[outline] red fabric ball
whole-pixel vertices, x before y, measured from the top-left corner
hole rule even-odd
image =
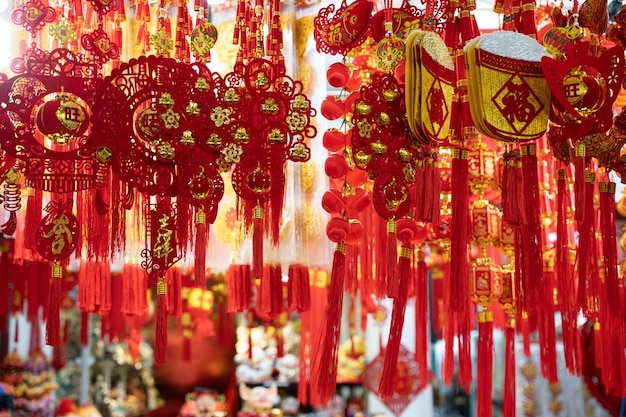
[[[345,241],[350,232],[350,225],[347,220],[337,217],[330,219],[326,228],[327,237],[333,242],[337,243]]]
[[[330,85],[337,88],[343,88],[350,78],[351,74],[350,69],[343,63],[338,62],[330,65],[327,71],[327,80]]]
[[[331,214],[335,213],[339,213],[344,207],[344,203],[343,198],[340,191],[335,189],[330,189],[325,192],[322,198],[322,202],[321,203],[324,210]]]

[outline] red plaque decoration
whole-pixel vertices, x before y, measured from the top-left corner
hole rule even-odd
[[[420,373],[424,372],[416,361],[413,353],[409,351],[402,345],[400,345],[396,371],[393,383],[393,396],[383,397],[380,399],[396,416],[400,416],[406,408],[420,392]],[[371,362],[365,368],[362,379],[365,386],[371,392],[377,392],[381,377],[385,358],[384,351],[380,351],[382,352]]]
[[[177,241],[177,220],[176,205],[165,198],[160,198],[157,204],[150,205],[145,209],[148,214],[146,229],[146,248],[142,253],[142,267],[146,270],[150,277],[157,280],[157,301],[156,324],[155,353],[155,364],[164,364],[167,360],[167,303],[165,275],[168,269],[180,259]]]
[[[14,24],[23,26],[34,37],[38,31],[42,29],[45,25],[45,24],[54,22],[56,18],[56,13],[53,7],[47,6],[39,0],[30,0],[12,12],[11,19]]]
[[[80,227],[78,219],[71,213],[73,201],[69,200],[64,202],[60,200],[52,200],[44,210],[49,213],[42,219],[37,228],[36,243],[37,250],[42,257],[54,263],[52,271],[52,278],[49,291],[48,310],[46,326],[46,344],[55,346],[61,343],[60,332],[60,319],[59,315],[63,290],[63,280],[61,262],[65,261],[76,248],[80,234]]]
[[[348,5],[345,0],[335,12],[335,6],[331,4],[320,10],[314,20],[314,36],[318,51],[329,54],[334,55],[338,54],[345,55],[352,49],[356,47],[365,41],[367,37],[366,35],[369,30],[372,7],[372,3],[366,0],[357,0]]]

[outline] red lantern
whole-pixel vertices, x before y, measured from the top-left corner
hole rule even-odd
[[[37,130],[43,135],[58,145],[66,145],[73,141],[85,133],[89,126],[89,111],[87,106],[83,103],[79,102],[76,97],[61,93],[52,100],[46,101],[37,109],[34,123]]]
[[[493,263],[493,261],[483,253],[483,256],[477,259],[472,266],[472,291],[474,300],[478,303],[486,307],[494,300],[499,298],[502,293],[502,270],[500,266]]]
[[[499,209],[484,199],[479,199],[473,203],[470,209],[470,232],[474,242],[480,247],[483,248],[497,244],[499,240],[501,229],[501,214]]]

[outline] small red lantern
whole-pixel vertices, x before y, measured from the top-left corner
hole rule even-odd
[[[474,301],[486,308],[492,301],[498,299],[502,293],[502,270],[500,266],[496,264],[487,256],[483,248],[483,255],[475,261],[472,267],[472,292]]]
[[[58,145],[66,145],[73,141],[85,133],[89,126],[90,117],[88,107],[76,97],[61,93],[51,100],[45,102],[37,109],[34,123],[37,130],[43,135]]]
[[[497,169],[496,152],[492,150],[483,142],[479,139],[470,149],[468,155],[468,175],[472,192],[477,193],[483,193],[491,184],[496,185]]]
[[[499,241],[501,230],[501,214],[499,209],[484,199],[479,199],[473,203],[470,209],[470,232],[474,242],[481,248],[496,245]]]

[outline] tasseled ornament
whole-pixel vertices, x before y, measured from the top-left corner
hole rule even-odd
[[[314,351],[315,357],[311,370],[313,374],[311,378],[312,384],[316,385],[321,400],[324,404],[335,395],[337,370],[338,352],[343,301],[344,274],[346,245],[342,242],[338,242],[335,249],[325,314],[321,328],[321,342]]]
[[[515,349],[515,318],[512,316],[507,318],[507,326],[505,332],[505,369],[504,382],[503,405],[503,417],[515,417],[516,413],[516,382]]]
[[[390,298],[396,298],[398,291],[398,283],[396,275],[397,257],[396,223],[393,218],[388,220],[387,227],[386,255],[387,267],[387,296]]]
[[[393,303],[393,308],[388,341],[385,350],[385,357],[378,391],[378,395],[382,398],[388,398],[393,395],[397,370],[397,365],[402,336],[408,292],[408,286],[410,278],[411,262],[412,254],[413,250],[412,246],[408,246],[403,245],[400,252],[400,259],[398,263],[398,291]]]
[[[493,340],[493,317],[490,311],[482,310],[478,315],[479,328],[477,370],[477,416],[488,417],[492,417],[492,388]]]
[[[206,252],[208,240],[208,232],[206,222],[206,217],[205,213],[202,209],[198,209],[196,216],[196,228],[195,233],[194,256],[194,280],[197,287],[206,288]]]
[[[258,205],[254,207],[253,214],[253,227],[252,250],[253,251],[252,258],[252,277],[255,279],[263,279],[263,239],[264,241],[263,213],[262,206]]]
[[[43,192],[39,189],[34,189],[31,195],[28,196],[24,224],[24,247],[28,249],[35,250],[36,248],[35,244],[36,230],[42,218],[42,202]]]
[[[250,265],[231,264],[226,273],[226,281],[228,290],[227,305],[227,312],[230,314],[246,311],[250,306],[252,298],[252,283],[250,269]]]
[[[288,310],[301,312],[310,310],[311,304],[311,299],[309,275],[309,270],[307,266],[299,264],[289,265],[288,275],[289,279],[288,284]]]
[[[60,264],[55,262],[52,269],[52,276],[50,284],[46,326],[46,344],[50,346],[58,346],[61,342],[60,311],[63,293],[62,286],[62,268]]]
[[[168,342],[167,333],[167,306],[166,283],[164,277],[160,277],[157,284],[157,299],[156,322],[155,348],[154,353],[154,361],[155,365],[160,365],[167,362],[167,346]]]
[[[451,222],[450,273],[451,281],[449,289],[449,302],[447,315],[451,325],[456,321],[457,330],[456,334],[459,342],[458,360],[459,366],[459,381],[466,391],[470,388],[472,377],[470,347],[470,340],[471,322],[469,312],[470,301],[469,292],[469,272],[470,268],[468,257],[469,217],[469,205],[468,158],[469,154],[466,149],[454,149],[451,170],[452,187],[451,192],[453,216]],[[453,349],[450,343],[446,343],[446,349]],[[450,357],[450,351],[446,355]]]
[[[428,355],[429,346],[428,339],[428,269],[424,259],[424,253],[419,250],[415,288],[415,327],[416,337],[415,358],[419,366],[419,388],[425,388],[428,384],[429,380]]]
[[[578,306],[586,317],[592,317],[595,313],[595,309],[588,301],[588,290],[595,289],[592,285],[597,277],[593,274],[597,271],[592,271],[592,260],[590,257],[594,255],[595,240],[593,199],[595,180],[595,173],[591,171],[587,171],[585,177],[584,198],[583,203],[584,212],[582,216],[582,220],[579,225],[579,241],[577,259],[578,257]],[[593,290],[591,295],[595,295]]]
[[[616,228],[615,207],[615,182],[600,182],[599,186],[600,192],[601,225],[602,241],[602,250],[606,288],[606,292],[610,311],[610,315],[619,315],[621,310],[621,298],[622,288],[618,274],[617,268],[618,262]]]
[[[20,179],[21,175],[16,168],[11,168],[4,173],[4,191],[3,206],[5,210],[9,212],[9,217],[5,223],[0,226],[0,232],[8,236],[13,235],[15,232],[17,225],[17,212],[21,207]]]
[[[574,163],[575,170],[574,189],[574,195],[575,199],[574,203],[575,215],[575,220],[582,221],[584,214],[585,190],[585,179],[586,165],[585,158],[586,151],[584,143],[578,143],[576,147],[576,155]]]
[[[520,155],[518,151],[511,151],[507,160],[505,160],[505,165],[503,175],[502,208],[503,220],[513,226],[521,226],[527,223],[526,217],[524,199],[524,187]]]
[[[556,228],[555,261],[558,301],[561,314],[562,327],[562,337],[565,363],[566,367],[571,374],[579,374],[581,365],[577,362],[577,353],[573,342],[578,336],[574,326],[577,316],[577,306],[574,288],[574,276],[570,261],[570,253],[567,223],[569,194],[567,190],[567,181],[564,169],[558,169],[557,174],[557,224]]]

